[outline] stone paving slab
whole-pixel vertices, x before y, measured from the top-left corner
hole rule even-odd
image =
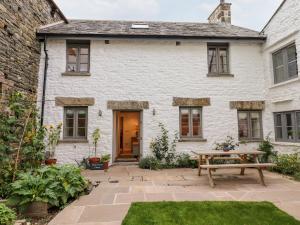
[[[264,171],[265,179],[267,187],[262,186],[259,181],[257,170],[247,169],[245,176],[239,176],[239,170],[218,170],[213,174],[215,179],[216,185],[215,189],[210,187],[205,170],[202,176],[197,176],[197,169],[175,169],[155,171],[145,170],[140,169],[136,166],[116,166],[110,168],[108,172],[98,171],[83,171],[83,175],[94,182],[99,181],[99,186],[92,191],[89,195],[81,197],[63,210],[48,225],[121,225],[122,221],[126,214],[132,202],[153,201],[269,201],[274,203],[278,207],[296,218],[300,220],[300,182],[294,181],[275,173]]]

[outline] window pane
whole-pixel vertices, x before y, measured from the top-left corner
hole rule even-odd
[[[68,64],[67,67],[67,71],[70,72],[76,72],[77,69],[77,65],[75,64]]]
[[[275,68],[275,81],[276,83],[281,82],[285,80],[284,72],[284,68],[283,66],[281,67]]]
[[[289,78],[297,76],[298,71],[297,70],[297,61],[294,61],[288,64],[288,74]]]
[[[252,137],[253,138],[261,138],[261,134],[260,113],[256,112],[252,112],[250,113],[251,121]]]
[[[216,53],[216,49],[214,48],[210,48],[208,52],[209,69],[209,72],[212,73],[216,73],[217,71]]]
[[[276,119],[275,117],[276,121],[276,124],[274,125],[278,126],[282,126],[281,114],[276,114]]]
[[[288,62],[289,62],[293,61],[297,59],[296,46],[292,46],[287,49],[288,58]]]
[[[75,64],[76,64],[77,57],[73,55],[68,55],[68,63]]]
[[[67,128],[71,128],[74,127],[74,119],[66,119],[66,121],[65,125]]]
[[[66,110],[66,118],[69,119],[75,118],[74,117],[74,111],[70,109]]]
[[[80,63],[83,63],[88,64],[88,57],[89,59],[88,55],[80,55]]]
[[[78,137],[85,137],[86,135],[86,128],[78,128]]]
[[[88,72],[88,64],[80,64],[80,72]]]
[[[238,115],[239,132],[239,137],[242,138],[247,138],[249,137],[248,120],[248,113],[246,112],[239,112]]]
[[[275,67],[282,66],[283,64],[283,51],[281,51],[279,52],[274,54],[273,58],[273,62]]]
[[[276,132],[275,130],[276,134],[276,139],[282,139],[283,137],[282,127],[276,127]]]
[[[65,131],[65,136],[68,137],[73,137],[74,136],[73,132],[74,134],[74,129],[72,128],[66,128]]]
[[[192,112],[193,134],[193,136],[201,136],[201,116],[200,109],[193,109]]]
[[[78,49],[76,48],[69,47],[67,50],[69,57],[71,55],[77,57],[78,53]]]
[[[292,115],[291,113],[287,113],[286,116],[286,122],[287,136],[288,140],[294,140],[294,133],[293,124]]]
[[[189,110],[187,109],[182,109],[180,110],[181,116],[181,136],[189,136]]]
[[[80,48],[80,54],[83,54],[88,55],[89,53],[89,49],[87,48]]]
[[[221,48],[219,51],[219,65],[220,71],[218,72],[222,73],[226,73],[228,72],[227,61],[227,49],[225,49]]]

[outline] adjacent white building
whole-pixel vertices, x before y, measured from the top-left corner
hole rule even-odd
[[[230,4],[222,1],[209,18],[209,23],[184,23],[128,21],[97,21],[75,20],[42,28],[37,32],[47,53],[41,57],[39,88],[39,100],[45,99],[43,116],[45,125],[63,123],[63,131],[56,155],[59,163],[71,163],[93,154],[91,133],[98,127],[102,133],[98,154],[112,153],[112,161],[137,158],[150,153],[149,144],[160,132],[158,124],[162,122],[171,133],[180,132],[180,141],[177,145],[177,152],[187,152],[211,149],[216,141],[223,141],[228,135],[247,143],[240,148],[256,148],[258,143],[269,133],[278,150],[283,152],[290,151],[299,146],[300,138],[300,102],[298,69],[295,51],[299,51],[299,16],[300,5],[297,0],[286,0],[261,33],[230,24]],[[281,124],[273,124],[276,117],[281,118]],[[276,59],[276,67],[272,58]]]

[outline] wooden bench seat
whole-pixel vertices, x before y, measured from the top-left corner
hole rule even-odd
[[[206,165],[200,165],[201,168],[206,169],[226,169],[235,168],[257,168],[272,167],[276,166],[275,164],[271,163],[253,163],[255,164],[251,163],[253,164],[220,164],[212,165],[214,164]]]

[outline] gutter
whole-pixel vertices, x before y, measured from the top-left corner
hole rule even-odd
[[[83,34],[53,33],[38,32],[37,35],[39,39],[44,39],[45,36],[52,37],[58,37],[63,38],[74,37],[78,38],[82,37],[87,38],[116,38],[133,39],[131,38],[140,39],[177,39],[196,40],[200,39],[209,40],[213,39],[238,40],[256,40],[265,41],[267,37],[263,36],[259,36],[255,37],[251,36],[235,36],[237,37],[231,36],[195,36],[173,35],[158,35],[160,34],[154,35],[148,34],[144,35],[128,34],[99,34],[95,33],[87,34],[89,33]]]
[[[45,103],[46,86],[47,79],[48,63],[49,59],[47,47],[47,38],[45,35],[44,42],[44,48],[45,60],[44,69],[43,82],[42,97],[41,114],[41,118],[40,125],[43,126],[44,120]]]

